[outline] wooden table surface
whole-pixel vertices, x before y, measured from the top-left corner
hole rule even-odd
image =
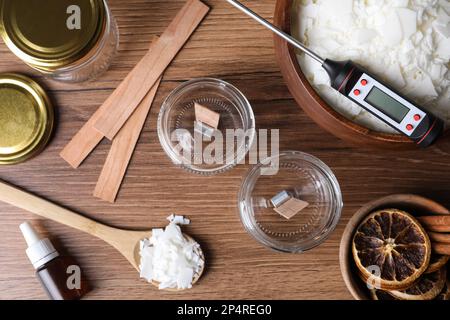
[[[92,194],[110,145],[105,140],[78,170],[71,169],[58,155],[63,147],[120,82],[145,53],[153,36],[161,33],[182,6],[184,0],[110,0],[110,4],[121,31],[120,51],[110,70],[95,82],[76,85],[57,83],[43,78],[22,63],[0,43],[0,72],[12,71],[32,75],[47,88],[57,108],[58,116],[56,133],[50,145],[41,155],[24,164],[0,168],[0,178],[86,215],[117,227],[139,228],[165,225],[165,216],[173,212],[187,215],[193,223],[185,229],[201,243],[207,258],[207,272],[196,287],[183,293],[160,292],[140,279],[137,273],[121,255],[100,240],[50,221],[45,220],[0,202],[0,299],[40,299],[46,297],[25,254],[26,246],[18,227],[23,221],[30,220],[47,231],[59,248],[76,258],[88,277],[93,288],[88,299],[351,299],[340,273],[338,257],[339,243],[344,227],[354,212],[366,202],[392,193],[416,193],[450,205],[450,170],[449,153],[442,148],[414,151],[369,151],[339,140],[313,123],[295,103],[285,85],[275,60],[272,35],[231,7],[223,0],[206,1],[212,8],[211,12],[166,72],[162,84],[133,158],[117,202],[110,204],[95,199]],[[250,166],[242,165],[227,173],[213,177],[195,176],[173,166],[159,145],[156,130],[157,115],[163,99],[180,83],[196,77],[216,77],[230,82],[242,90],[252,103],[259,128],[280,129],[281,148],[307,152],[319,157],[333,169],[341,185],[345,206],[338,228],[323,245],[307,253],[295,255],[277,253],[262,247],[245,232],[239,219],[236,200],[241,181]],[[265,17],[272,19],[275,0],[243,1]]]

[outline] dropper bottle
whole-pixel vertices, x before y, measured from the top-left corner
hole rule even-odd
[[[80,267],[72,263],[71,258],[61,257],[48,238],[42,238],[28,221],[20,225],[20,229],[27,243],[28,247],[26,253],[36,271],[36,275],[47,293],[50,299],[55,300],[76,300],[81,298],[87,291],[86,283],[82,277]]]

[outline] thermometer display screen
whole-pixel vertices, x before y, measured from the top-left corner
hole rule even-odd
[[[410,109],[405,106],[381,90],[377,87],[373,87],[373,88],[366,98],[365,101],[372,105],[387,115],[391,118],[399,123],[401,123],[408,113],[409,113]]]

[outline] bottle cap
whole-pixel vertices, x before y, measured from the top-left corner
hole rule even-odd
[[[0,165],[9,165],[23,162],[39,154],[49,142],[54,126],[54,109],[50,100],[47,94],[41,86],[29,77],[13,73],[0,73]]]
[[[59,256],[59,254],[54,247],[48,238],[42,238],[35,230],[29,222],[25,222],[20,225],[20,229],[27,243],[28,247],[26,253],[29,259],[33,265],[35,269],[37,269],[52,260]]]
[[[99,43],[106,29],[107,13],[105,2],[101,0],[52,0],[40,1],[18,0],[1,0],[0,5],[0,36],[13,53],[30,65],[44,71],[51,71],[63,68],[79,62]]]

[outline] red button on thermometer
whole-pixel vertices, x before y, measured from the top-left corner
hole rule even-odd
[[[246,7],[236,0],[226,0],[231,4],[248,15],[321,64],[328,74],[330,78],[332,87],[345,96],[415,142],[422,147],[426,147],[434,143],[442,134],[444,125],[443,121],[413,103],[356,64],[351,61],[341,61],[341,62],[324,59],[291,36],[285,33]]]

